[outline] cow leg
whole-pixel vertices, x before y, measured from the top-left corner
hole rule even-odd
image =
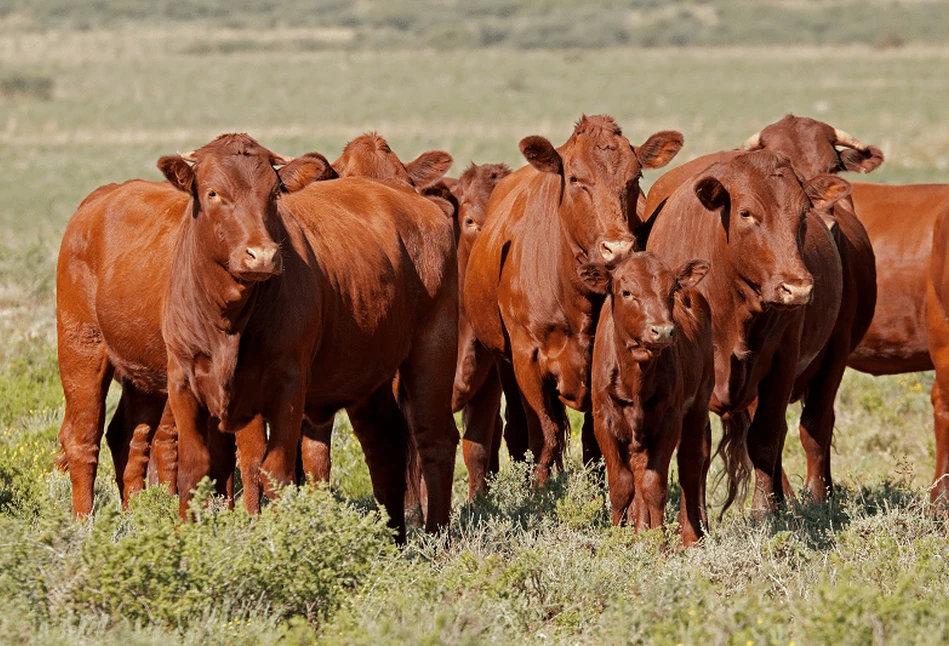
[[[262,486],[261,470],[267,447],[266,426],[264,419],[261,415],[256,415],[253,420],[235,434],[235,439],[243,489],[243,502],[248,513],[253,514],[260,512],[263,487]]]
[[[484,381],[468,402],[463,413],[464,424],[463,455],[469,477],[469,490],[468,499],[473,500],[478,493],[486,491],[486,475],[498,471],[498,454],[501,436],[500,402],[501,394],[501,384],[492,363],[492,373]]]
[[[216,495],[226,498],[228,509],[234,509],[234,473],[236,466],[236,449],[235,434],[220,431],[217,426],[217,420],[209,418],[207,434],[209,457],[209,476],[214,483]]]
[[[816,502],[824,502],[832,489],[831,462],[831,448],[835,419],[834,404],[838,388],[843,377],[850,346],[849,339],[832,339],[825,350],[825,354],[819,372],[809,381],[803,405],[800,426],[800,435],[807,459],[807,477],[805,485]]]
[[[262,480],[265,492],[268,497],[273,498],[278,487],[293,484],[296,470],[297,452],[300,447],[305,399],[304,369],[300,369],[295,375],[287,375],[287,380],[281,390],[273,399],[269,408],[269,414],[264,413],[270,424],[270,432],[267,442],[267,449],[262,464]]]
[[[106,438],[113,456],[117,482],[122,498],[123,507],[127,506],[129,499],[144,488],[152,441],[160,422],[166,399],[164,395],[149,394],[141,392],[130,383],[123,381],[123,393],[116,411],[106,433]]]
[[[687,546],[699,540],[708,526],[706,503],[706,486],[711,456],[711,427],[709,419],[707,405],[697,406],[686,412],[683,422],[681,437],[677,452],[678,474],[681,490],[679,521],[682,543]]]
[[[594,424],[592,411],[585,411],[581,435],[582,459],[584,466],[599,461],[603,456],[593,430]]]
[[[153,437],[151,450],[149,467],[151,475],[151,462],[154,457],[155,475],[159,484],[167,485],[170,495],[176,495],[178,491],[178,432],[168,399],[165,398],[161,419]],[[150,474],[150,483],[152,482]]]
[[[331,417],[328,421],[321,423],[315,423],[308,418],[304,418],[302,429],[301,445],[302,463],[304,478],[314,482],[329,483],[331,470],[331,441],[335,418]]]
[[[409,355],[400,367],[399,403],[414,438],[427,495],[425,522],[426,531],[433,532],[449,523],[455,455],[459,439],[451,410],[453,376],[455,371],[457,332],[457,301],[445,296],[437,306],[426,323],[416,332]]]
[[[605,428],[605,424],[594,423],[594,429],[606,466],[607,481],[611,507],[611,519],[614,526],[620,525],[624,520],[634,496],[634,482],[633,475],[629,467],[628,452],[629,444],[620,445],[619,441]]]
[[[933,279],[942,280],[935,258],[931,270],[933,274],[927,282],[926,309],[927,334],[931,357],[935,370],[935,380],[931,391],[934,419],[935,449],[935,470],[931,493],[931,502],[946,511],[949,507],[949,318]],[[943,258],[938,258],[940,266]]]
[[[105,400],[114,370],[109,362],[104,344],[100,341],[75,340],[62,323],[59,330],[59,363],[66,404],[59,437],[72,486],[72,503],[74,516],[86,516],[92,512],[95,480],[101,442],[105,421]],[[85,334],[82,338],[92,337],[97,335]],[[66,314],[61,312],[60,319],[66,318]]]
[[[650,436],[642,449],[630,452],[629,461],[635,484],[635,496],[637,511],[636,532],[659,527],[663,524],[665,506],[668,495],[668,472],[670,462],[681,432],[681,419],[667,413],[665,417],[654,429],[650,429]]]
[[[771,371],[758,385],[758,404],[747,435],[748,455],[755,471],[755,490],[752,508],[759,513],[775,510],[784,500],[784,492],[782,484],[782,453],[787,432],[786,411],[793,386],[793,373],[797,358],[776,356]]]
[[[528,439],[529,433],[526,415],[512,365],[503,360],[496,360],[497,367],[505,400],[505,411],[504,438],[511,461],[524,461],[529,447]]]
[[[406,537],[405,510],[404,503],[406,491],[409,443],[407,424],[393,396],[390,384],[386,383],[372,394],[365,402],[347,409],[354,433],[362,447],[369,471],[374,496],[389,516],[388,524],[396,533],[396,539],[399,544],[404,544]]]
[[[535,459],[535,474],[538,486],[543,486],[550,474],[550,469],[555,463],[562,464],[563,441],[566,435],[566,421],[563,409],[552,388],[545,381],[531,352],[517,351],[518,347],[530,347],[525,345],[512,344],[515,348],[513,359],[514,371],[521,394],[529,430],[529,444]]]
[[[182,519],[187,520],[190,502],[195,488],[202,478],[209,475],[211,471],[211,454],[209,449],[207,436],[209,423],[209,416],[206,409],[199,404],[183,380],[178,380],[169,374],[169,401],[178,432],[178,468],[179,514]]]

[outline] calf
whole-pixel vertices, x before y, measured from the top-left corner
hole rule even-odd
[[[614,526],[626,519],[639,531],[661,526],[667,497],[668,467],[678,444],[679,479],[682,491],[679,521],[684,545],[690,545],[700,538],[707,523],[705,485],[710,459],[711,436],[708,409],[715,378],[710,307],[701,293],[693,289],[709,271],[708,261],[691,259],[673,272],[652,253],[634,253],[613,268],[596,264],[581,265],[579,275],[592,290],[606,295],[600,314],[593,351],[592,398],[595,437],[605,460]]]

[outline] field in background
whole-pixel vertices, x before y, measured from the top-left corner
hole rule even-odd
[[[838,400],[835,474],[842,488],[832,508],[805,506],[760,525],[732,511],[704,549],[685,556],[672,552],[662,531],[640,539],[607,529],[596,478],[574,467],[544,500],[530,500],[509,467],[494,499],[459,509],[448,539],[415,538],[406,556],[366,543],[366,568],[338,575],[367,582],[356,596],[328,594],[317,580],[306,592],[336,599],[326,612],[309,613],[290,599],[249,608],[233,600],[215,616],[152,607],[132,613],[121,594],[153,596],[156,588],[96,580],[98,597],[75,592],[90,570],[112,567],[110,557],[89,547],[91,541],[142,539],[140,562],[164,558],[192,540],[227,557],[227,531],[255,540],[219,519],[224,531],[170,538],[149,553],[141,520],[107,517],[99,531],[67,522],[68,480],[48,467],[63,410],[55,361],[54,268],[63,227],[83,197],[101,184],[136,177],[161,179],[154,163],[161,154],[198,147],[222,132],[245,131],[279,153],[297,155],[314,149],[335,160],[345,142],[366,130],[377,130],[405,160],[434,147],[453,153],[455,176],[471,161],[523,165],[516,144],[524,135],[543,134],[559,146],[581,113],[611,113],[635,144],[659,129],[680,129],[687,143],[673,165],[713,150],[732,148],[787,112],[819,118],[883,149],[888,161],[867,180],[895,183],[948,181],[949,129],[945,108],[949,77],[949,48],[920,43],[881,50],[866,45],[693,48],[358,50],[297,46],[329,36],[325,26],[309,23],[262,32],[236,20],[226,30],[206,25],[140,27],[88,25],[84,31],[43,32],[12,28],[15,12],[0,22],[0,351],[0,536],[1,549],[23,548],[20,570],[0,559],[0,596],[25,604],[22,615],[0,613],[0,625],[27,640],[82,639],[108,629],[110,639],[160,643],[176,630],[193,642],[253,643],[293,634],[306,642],[317,625],[324,640],[369,641],[389,632],[406,641],[508,638],[591,642],[620,639],[667,642],[748,640],[853,643],[941,626],[935,592],[945,595],[945,529],[920,506],[934,465],[928,373],[877,379],[849,372]],[[342,425],[334,458],[336,496],[366,509],[370,492],[358,448]],[[787,469],[798,487],[805,468],[794,429],[787,447]],[[352,523],[352,518],[321,500],[290,503]],[[110,509],[115,499],[105,450],[100,507]],[[170,523],[165,503],[153,496],[145,513]],[[297,535],[308,530],[281,525],[273,531]],[[902,574],[918,568],[925,573],[915,584]],[[464,469],[459,460],[458,493],[464,490]],[[218,589],[196,578],[198,590]],[[647,172],[646,187],[659,176]]]

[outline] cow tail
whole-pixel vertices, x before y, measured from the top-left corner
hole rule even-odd
[[[750,416],[747,410],[728,414],[722,418],[723,436],[719,444],[716,454],[722,456],[725,467],[723,474],[727,479],[727,495],[719,519],[723,517],[725,512],[736,499],[743,500],[746,496],[751,473],[750,462],[747,451],[747,433],[750,426]]]
[[[405,501],[405,508],[411,518],[417,513],[420,524],[424,524],[426,509],[423,493],[424,485],[418,448],[415,437],[406,424],[403,429],[402,435],[405,445],[406,460],[405,465],[405,480],[406,484]]]

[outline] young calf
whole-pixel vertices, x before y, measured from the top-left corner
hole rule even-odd
[[[705,482],[710,460],[709,402],[714,383],[711,313],[706,299],[694,288],[710,269],[706,260],[688,260],[674,273],[653,253],[636,253],[621,261],[614,269],[601,264],[584,264],[577,269],[582,280],[593,292],[605,294],[594,344],[592,379],[592,400],[595,437],[605,459],[614,526],[625,518],[639,530],[661,526],[667,495],[668,467],[677,444],[680,482],[682,489],[679,521],[685,546],[699,540],[707,523],[705,504]]]

